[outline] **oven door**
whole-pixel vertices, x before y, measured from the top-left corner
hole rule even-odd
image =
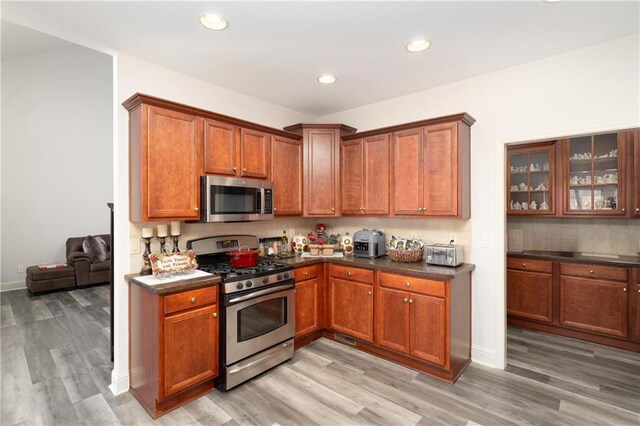
[[[232,294],[225,297],[226,336],[225,343],[225,365],[230,365],[247,357],[255,354],[293,337],[295,329],[295,299],[294,282],[290,280],[284,284],[236,296]]]

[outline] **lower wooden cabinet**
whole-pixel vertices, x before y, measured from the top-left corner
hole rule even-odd
[[[373,297],[373,285],[354,281],[339,279],[331,277],[329,281],[329,302],[330,306],[329,311],[329,328],[363,340],[367,342],[373,342],[373,310],[374,306]]]
[[[445,299],[426,295],[410,294],[410,355],[430,362],[439,365],[448,369],[448,334],[446,304]]]
[[[507,314],[518,317],[551,323],[553,319],[553,275],[549,273],[532,272],[507,269]]]
[[[142,286],[132,283],[129,287],[130,314],[129,318],[130,336],[129,344],[130,366],[130,391],[153,418],[160,416],[212,390],[214,386],[213,380],[219,374],[219,320],[217,301],[218,290],[217,285],[165,295],[153,293]]]
[[[321,271],[322,265],[314,265],[308,267],[298,268],[294,270],[296,295],[295,300],[296,307],[295,312],[295,333],[294,337],[298,338],[323,329],[323,294],[322,275]]]
[[[640,267],[635,269],[636,280],[632,282],[631,288],[634,290],[630,292],[630,305],[632,330],[632,334],[631,336],[634,341],[640,343]]]

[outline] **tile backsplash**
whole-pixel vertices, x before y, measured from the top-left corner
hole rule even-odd
[[[471,255],[471,220],[414,218],[350,217],[328,218],[316,218],[284,217],[269,221],[241,223],[229,223],[191,224],[182,222],[181,226],[180,247],[186,247],[187,240],[214,235],[234,234],[238,233],[255,235],[259,238],[275,236],[281,236],[284,229],[290,239],[294,234],[305,234],[314,229],[317,223],[322,223],[326,225],[328,234],[339,233],[343,236],[348,231],[352,236],[355,231],[365,228],[374,228],[384,231],[388,241],[392,235],[406,237],[416,237],[428,243],[448,243],[450,234],[455,233],[457,237],[457,243],[463,246],[465,262],[469,262]],[[152,223],[130,223],[130,238],[135,242],[141,237],[142,227],[153,227],[155,234],[157,225],[168,222],[156,222]],[[130,254],[130,266],[132,271],[139,271],[142,265],[142,254],[145,246],[140,243],[141,254]],[[159,241],[153,237],[150,250],[155,251],[159,250]],[[167,239],[168,247],[173,247],[172,241]]]
[[[510,217],[507,220],[507,240],[508,249],[512,251],[531,250],[540,250],[563,251],[598,253],[624,255],[636,255],[640,248],[640,220],[634,219],[599,219],[545,218]]]

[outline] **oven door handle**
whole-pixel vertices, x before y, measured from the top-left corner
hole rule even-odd
[[[286,284],[284,285],[280,285],[266,289],[257,291],[241,296],[229,299],[228,303],[233,304],[241,302],[252,299],[261,296],[276,293],[284,290],[293,289],[295,285],[291,284]]]

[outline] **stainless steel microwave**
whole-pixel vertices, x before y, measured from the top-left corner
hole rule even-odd
[[[274,219],[273,206],[273,183],[269,181],[254,179],[231,178],[216,176],[201,176],[201,215],[200,222],[235,222],[269,220]]]

